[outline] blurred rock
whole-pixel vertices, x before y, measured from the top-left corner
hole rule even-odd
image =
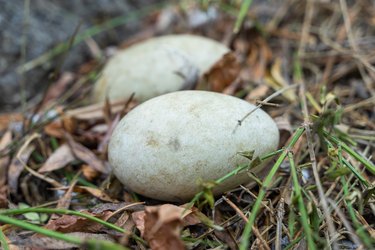
[[[27,99],[41,93],[48,83],[48,76],[60,62],[61,57],[66,56],[62,70],[73,70],[81,63],[90,57],[88,46],[83,42],[71,49],[67,55],[62,54],[39,66],[25,72],[23,76],[17,71],[24,62],[28,62],[51,50],[55,46],[62,42],[68,41],[78,26],[80,32],[94,25],[100,24],[114,17],[127,15],[142,7],[156,1],[106,0],[64,0],[30,0],[29,15],[25,14],[24,0],[0,0],[0,99],[0,111],[10,110],[20,106],[21,97],[20,82],[24,82]],[[111,44],[116,44],[134,33],[139,28],[139,24],[136,20],[115,29],[109,30],[93,37],[101,48]],[[22,59],[22,49],[25,43],[25,57]]]

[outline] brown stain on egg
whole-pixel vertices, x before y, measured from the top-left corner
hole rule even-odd
[[[147,136],[146,144],[147,146],[154,147],[158,147],[160,144],[158,140],[156,140],[152,135],[148,137]]]

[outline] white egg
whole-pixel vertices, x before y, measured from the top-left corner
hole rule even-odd
[[[149,100],[138,106],[124,117],[114,130],[109,146],[109,159],[115,175],[125,186],[135,192],[155,199],[180,202],[189,200],[198,192],[202,190],[200,184],[205,181],[212,181],[225,175],[241,164],[249,163],[248,159],[238,154],[238,152],[255,150],[255,156],[261,156],[273,151],[277,148],[279,140],[279,132],[275,123],[270,116],[260,109],[256,110],[239,126],[238,121],[256,107],[238,98],[218,93],[202,91],[180,91],[163,95]],[[251,180],[246,172],[234,176],[214,189],[215,194],[221,193]],[[263,165],[251,170],[256,173],[262,171]]]
[[[121,99],[127,99],[135,92],[135,99],[141,102],[156,96],[175,91],[194,88],[198,78],[215,64],[229,49],[219,42],[203,37],[184,34],[186,35],[171,35],[153,38],[129,47],[129,48],[119,51],[114,57],[109,60],[102,73],[95,85],[93,93],[93,101],[97,102],[104,101],[107,95],[111,101]]]

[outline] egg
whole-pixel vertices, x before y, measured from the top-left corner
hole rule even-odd
[[[200,36],[184,34],[185,35],[170,35],[153,38],[133,45],[126,49],[120,51],[108,61],[94,87],[92,98],[94,102],[100,102],[106,99],[106,95],[112,101],[122,99],[127,99],[134,93],[135,99],[141,102],[156,96],[175,91],[194,88],[200,76],[212,67],[229,49],[219,42]]]
[[[246,164],[251,161],[237,153],[244,151],[254,151],[254,157],[261,156],[273,151],[277,148],[279,140],[279,132],[277,126],[270,116],[261,109],[257,109],[239,125],[238,121],[256,107],[251,104],[238,98],[218,93],[205,91],[179,91],[153,98],[139,105],[125,116],[116,127],[113,133],[109,144],[108,153],[109,161],[117,178],[129,189],[145,196],[160,200],[182,202],[190,199],[201,190],[203,182],[215,180],[229,173],[241,164]],[[246,171],[236,175],[214,188],[214,194],[219,194],[251,180]],[[264,166],[259,166],[251,171],[257,173],[264,172]]]

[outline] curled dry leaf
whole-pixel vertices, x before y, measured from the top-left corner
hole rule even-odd
[[[11,193],[16,195],[18,192],[18,179],[24,169],[24,165],[28,160],[31,154],[34,150],[35,146],[31,144],[30,144],[26,146],[26,148],[21,147],[22,152],[19,153],[21,153],[19,159],[16,157],[14,157],[9,168],[8,175],[8,181],[9,189]],[[18,152],[17,155],[19,154]]]
[[[208,72],[204,74],[204,78],[208,83],[212,91],[221,92],[234,81],[237,77],[240,71],[240,65],[234,53],[232,52],[228,52],[216,63],[214,64]]]
[[[33,236],[21,239],[13,242],[17,243],[17,246],[24,246],[28,249],[57,249],[55,250],[62,249],[77,249],[77,245],[60,240],[49,237],[38,235],[33,235]],[[75,232],[71,233],[64,234],[69,237],[69,236],[81,239],[83,241],[90,239],[103,240],[110,241],[114,242],[113,238],[112,238],[107,234],[88,233],[80,232]],[[23,249],[25,248],[20,248]]]
[[[24,115],[20,113],[3,113],[5,114],[0,114],[0,132],[9,128],[9,126],[10,128],[12,123],[17,123],[22,122]]]
[[[94,188],[86,186],[76,186],[74,189],[75,192],[87,192],[99,199],[104,201],[111,202],[117,202],[117,200],[113,199],[103,191],[97,188]]]
[[[251,103],[256,104],[257,99],[258,100],[263,100],[266,95],[269,88],[267,85],[262,84],[260,85],[248,93],[248,94],[245,99]]]
[[[10,160],[9,155],[5,155],[0,158],[0,208],[6,207],[8,202],[7,199],[7,193],[8,189],[7,182],[7,176],[9,160]],[[2,152],[12,140],[12,135],[10,131],[7,131],[2,137],[0,141],[0,152]]]
[[[170,249],[185,249],[184,245],[180,237],[180,231],[184,225],[192,225],[201,222],[196,218],[188,217],[192,215],[193,211],[182,206],[180,207],[170,204],[165,204],[160,206],[151,206],[145,207],[145,211],[134,212],[132,215],[133,220],[140,231],[142,236],[149,242],[151,248],[155,250]]]
[[[68,86],[73,80],[74,78],[74,74],[70,72],[63,72],[63,73],[59,79],[49,87],[42,101],[41,107],[45,107],[49,104],[56,100],[57,98],[61,97],[61,93],[64,93]]]
[[[48,224],[44,227],[48,229],[65,233],[78,232],[86,232],[90,233],[94,232],[98,232],[103,229],[104,226],[98,223],[93,221],[86,218],[76,216],[68,215],[64,215],[56,219],[48,221]],[[108,214],[112,212],[105,211],[99,214],[93,214],[86,211],[81,211],[81,212],[98,218],[103,219],[109,216]]]
[[[92,151],[81,144],[73,140],[72,136],[67,133],[65,135],[67,139],[73,153],[77,158],[86,163],[91,167],[97,171],[101,173],[108,173],[109,171],[105,166],[104,164]]]
[[[100,120],[104,119],[105,114],[104,113],[104,103],[98,103],[100,104],[95,104],[75,109],[69,110],[66,112],[66,116],[71,117],[78,120],[91,120],[100,119]],[[121,101],[117,101],[111,102],[110,107],[111,105],[111,113],[113,114],[121,112],[124,108],[128,101],[127,100],[123,100]],[[137,105],[137,102],[133,101],[131,101],[126,107],[126,112],[130,111],[133,108]]]
[[[56,170],[60,169],[64,167],[75,159],[75,158],[68,144],[64,144],[54,151],[43,165],[38,171],[40,173],[50,172]]]
[[[265,80],[265,82],[275,90],[277,91],[283,88],[285,88],[289,86],[289,84],[285,78],[283,77],[282,72],[281,65],[282,67],[282,61],[280,58],[276,58],[274,63],[271,68],[270,72],[266,75]],[[293,103],[297,100],[297,96],[295,92],[295,89],[290,89],[283,92],[282,93],[282,94],[288,101]]]

